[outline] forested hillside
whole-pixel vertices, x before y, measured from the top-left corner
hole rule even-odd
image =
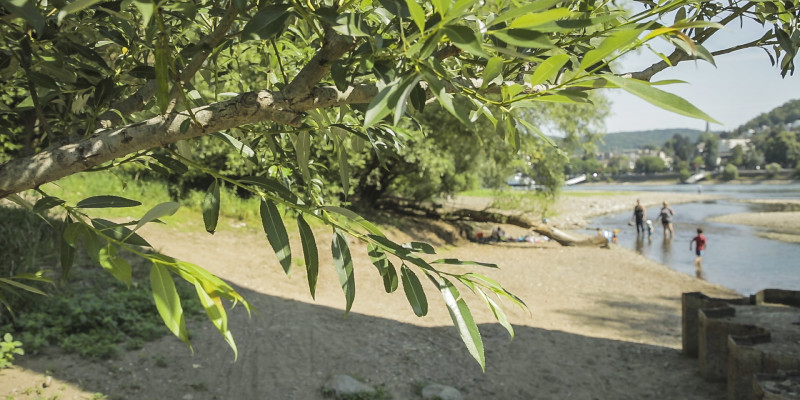
[[[746,133],[752,129],[758,131],[765,127],[771,128],[776,127],[784,128],[785,124],[789,124],[800,119],[800,99],[791,100],[776,108],[768,112],[761,114],[735,129],[732,133],[735,137]]]
[[[610,133],[603,137],[603,143],[599,145],[598,149],[602,152],[613,150],[619,150],[643,148],[647,146],[660,147],[668,140],[677,134],[687,137],[691,142],[695,142],[703,131],[685,128],[678,128],[676,129],[662,129],[643,131],[635,131]]]

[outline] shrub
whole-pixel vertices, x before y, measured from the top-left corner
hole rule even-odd
[[[731,164],[727,164],[724,169],[722,173],[722,179],[725,180],[733,180],[738,178],[738,169],[735,165]]]
[[[684,168],[679,171],[679,180],[682,182],[687,180],[691,175],[691,174],[687,168]]]
[[[781,171],[781,167],[780,164],[774,162],[766,165],[765,169],[769,178],[773,178],[774,177]]]

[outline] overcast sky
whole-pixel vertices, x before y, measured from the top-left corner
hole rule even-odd
[[[704,61],[686,61],[673,68],[664,71],[656,75],[652,80],[680,79],[688,83],[658,87],[683,97],[721,123],[709,126],[712,131],[731,130],[760,114],[768,111],[790,100],[800,98],[800,66],[793,76],[788,75],[781,79],[779,68],[772,66],[766,53],[758,48],[716,57],[717,68]],[[689,118],[663,110],[621,90],[607,90],[607,94],[613,103],[611,113],[606,121],[607,133],[670,128],[690,128],[704,130],[706,122]],[[732,41],[759,37],[766,30],[754,24],[742,30],[727,30],[718,34],[724,37],[709,42],[707,48],[712,51],[721,48]],[[648,51],[625,58],[621,64],[627,72],[639,70],[659,60],[655,55]],[[799,57],[795,63],[800,64]]]

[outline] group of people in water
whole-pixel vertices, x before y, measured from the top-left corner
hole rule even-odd
[[[702,277],[702,257],[707,246],[707,240],[703,233],[703,229],[698,226],[696,236],[690,241],[689,246],[690,251],[694,251],[696,255],[694,263],[697,277]],[[635,223],[637,231],[637,236],[646,234],[652,237],[653,229],[652,221],[646,219],[646,209],[638,198],[633,211],[633,219]],[[666,201],[662,203],[662,207],[657,218],[661,220],[665,239],[671,239],[674,235],[673,218],[675,214]]]

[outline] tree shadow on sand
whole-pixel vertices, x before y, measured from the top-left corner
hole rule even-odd
[[[418,399],[421,385],[434,382],[456,387],[469,399],[725,399],[724,385],[705,383],[698,375],[695,360],[682,357],[677,349],[588,337],[559,331],[517,326],[515,339],[510,341],[506,331],[496,323],[480,325],[486,349],[486,372],[470,357],[452,326],[425,327],[354,313],[344,317],[342,310],[267,295],[238,287],[258,310],[250,319],[240,306],[231,313],[231,323],[239,350],[239,360],[234,362],[233,352],[206,320],[191,322],[193,353],[176,338],[169,336],[148,344],[143,349],[124,353],[117,360],[91,361],[52,352],[34,357],[21,357],[17,363],[19,367],[43,373],[48,372],[56,379],[71,383],[87,391],[105,393],[109,399],[322,399],[321,387],[330,375],[343,373],[357,377],[373,385],[382,385],[396,399]],[[574,315],[578,323],[606,323],[593,320],[590,315]],[[663,309],[653,308],[643,312],[664,317]],[[623,303],[597,306],[628,307]]]

